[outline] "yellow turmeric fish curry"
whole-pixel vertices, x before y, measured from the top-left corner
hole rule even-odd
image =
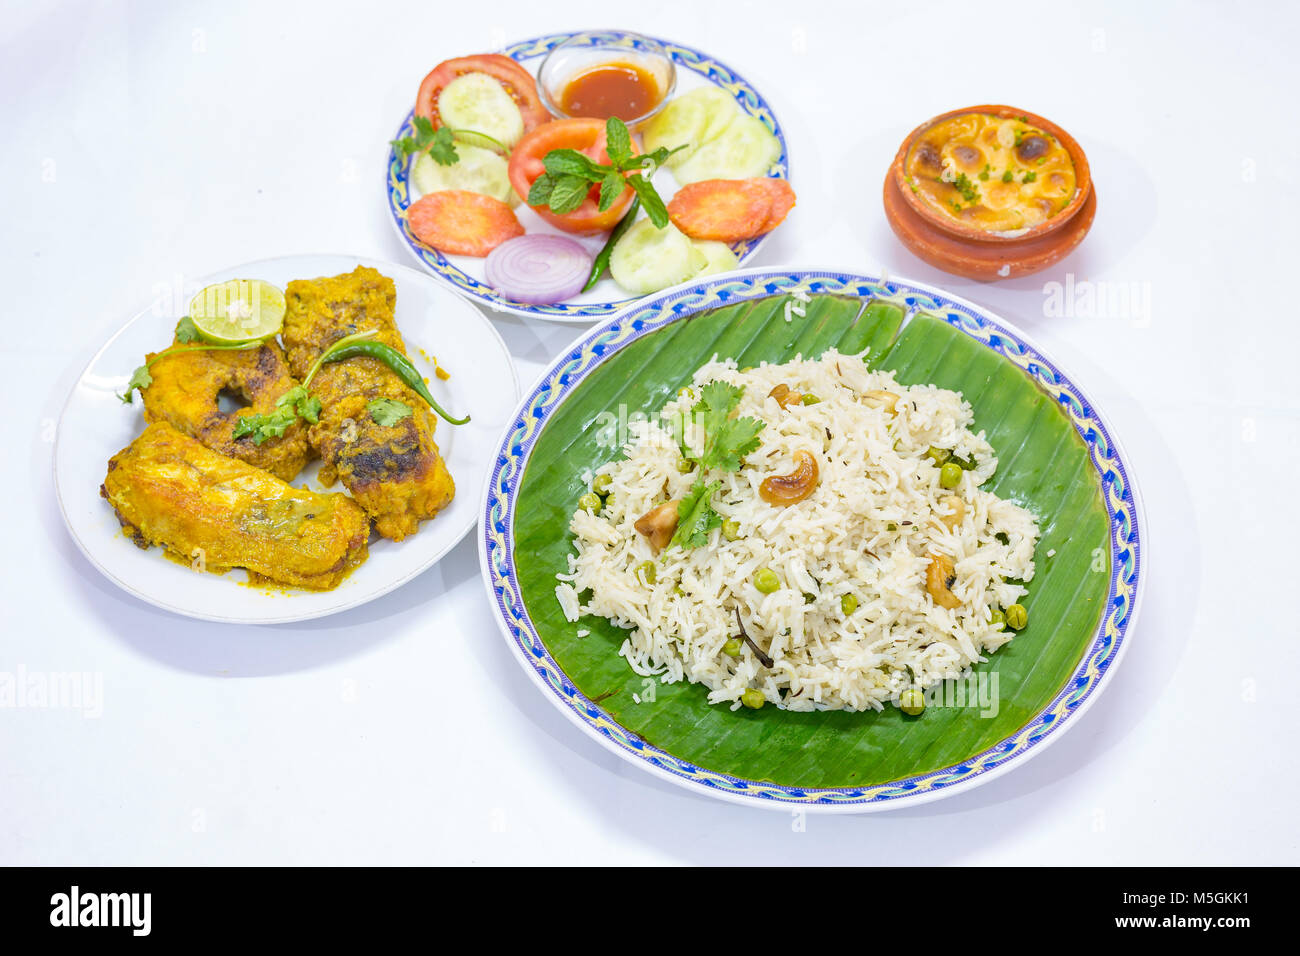
[[[321,366],[310,387],[323,406],[317,423],[311,427],[307,437],[324,462],[319,478],[327,488],[338,478],[374,521],[377,533],[398,541],[417,531],[420,520],[432,517],[452,500],[455,485],[433,439],[437,418],[427,405],[384,363],[370,357],[357,357]],[[301,379],[306,376],[318,357],[339,339],[358,332],[377,330],[375,339],[406,355],[405,345],[394,321],[395,289],[393,281],[372,268],[358,267],[354,272],[331,278],[291,281],[286,290],[287,309],[283,335],[292,372]],[[412,414],[390,425],[379,424],[366,410],[371,402],[386,399],[397,401],[412,409]]]
[[[160,544],[171,554],[205,570],[220,572],[236,567],[246,568],[252,578],[311,589],[331,589],[367,557],[369,524],[362,509],[348,496],[337,493],[321,494],[292,487],[266,471],[214,451],[162,421],[151,425],[129,446],[110,460],[101,495],[111,504],[127,533],[142,547]]]
[[[312,589],[333,589],[367,557],[371,523],[380,535],[397,541],[418,532],[420,521],[432,517],[452,501],[455,485],[433,439],[437,419],[424,400],[382,361],[365,356],[321,363],[308,387],[319,411],[256,434],[238,428],[284,409],[279,400],[302,384],[324,351],[345,336],[363,331],[405,356],[405,346],[394,321],[395,283],[372,268],[360,267],[348,275],[289,283],[281,345],[274,338],[243,350],[220,350],[188,339],[146,359],[143,393],[147,428],[134,442],[111,459],[101,491],[131,538],[142,547],[161,545],[170,555],[212,572],[245,567],[252,581]],[[317,493],[286,484],[316,455],[323,459],[318,479],[327,488],[339,480],[350,493]],[[405,414],[382,419],[370,411],[375,402],[400,403]],[[223,412],[219,396],[234,393],[249,406]]]

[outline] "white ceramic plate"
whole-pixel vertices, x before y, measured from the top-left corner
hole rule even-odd
[[[464,256],[447,256],[421,243],[410,231],[405,217],[411,203],[421,197],[409,179],[413,159],[403,160],[390,148],[385,167],[385,190],[393,227],[418,263],[442,282],[494,310],[553,321],[587,323],[609,316],[636,301],[606,275],[592,290],[551,306],[520,303],[499,293],[485,282],[484,259]],[[742,111],[761,120],[782,145],[779,157],[768,171],[768,176],[789,180],[789,157],[784,133],[772,110],[758,91],[743,77],[723,63],[702,52],[666,40],[656,39],[674,61],[677,76],[674,96],[705,86],[716,86],[732,96]],[[574,36],[570,33],[558,33],[514,43],[502,50],[535,76],[550,50]],[[522,203],[514,211],[528,233],[562,234]],[[641,38],[625,31],[587,32],[604,45],[636,47]],[[750,261],[766,241],[767,235],[731,244],[741,266]],[[658,192],[667,202],[678,189],[670,170],[658,170],[653,180]],[[605,242],[604,234],[593,237],[575,237],[595,257]],[[413,115],[409,111],[392,139],[398,139],[414,135]]]
[[[72,536],[91,563],[116,584],[142,600],[178,614],[221,622],[280,623],[324,616],[364,604],[411,580],[445,555],[476,524],[477,493],[485,481],[499,435],[517,401],[520,386],[509,353],[497,332],[477,309],[415,269],[356,257],[322,255],[284,257],[245,264],[197,280],[182,298],[211,283],[233,278],[262,278],[282,288],[291,280],[337,275],[367,264],[395,280],[396,318],[414,363],[425,373],[435,397],[453,414],[470,414],[473,420],[458,428],[440,420],[435,438],[458,487],[452,504],[400,544],[373,535],[368,559],[334,590],[326,592],[271,590],[245,586],[246,572],[199,573],[166,558],[159,547],[141,551],[124,535],[111,507],[98,495],[108,459],[135,439],[144,427],[141,399],[126,407],[117,396],[146,353],[168,345],[179,314],[171,305],[150,307],[128,322],[92,359],[73,389],[60,420],[54,457],[54,480],[60,507]],[[313,463],[293,483],[322,490],[315,477],[319,463]],[[448,381],[439,380],[421,350],[452,374]]]

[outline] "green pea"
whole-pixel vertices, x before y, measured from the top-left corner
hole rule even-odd
[[[595,513],[599,513],[603,506],[603,502],[600,496],[594,493],[590,492],[581,496],[579,500],[579,508]]]
[[[613,482],[612,476],[608,474],[599,474],[592,480],[592,491],[601,496],[608,494]]]
[[[772,593],[776,591],[780,588],[780,581],[776,573],[769,568],[761,568],[756,571],[753,578],[754,587],[762,593]]]
[[[738,658],[741,652],[742,642],[740,638],[731,638],[725,642],[722,649],[724,654],[733,658]]]
[[[930,458],[937,467],[942,465],[947,462],[952,453],[948,450],[930,446],[925,453],[925,456]]]
[[[962,476],[962,470],[960,466],[951,462],[943,464],[940,470],[940,486],[946,489],[951,489],[956,487],[960,484]]]
[[[898,706],[906,715],[917,716],[923,712],[926,705],[923,691],[918,687],[913,686],[905,689],[901,692]]]
[[[744,691],[741,696],[741,702],[745,707],[756,710],[762,708],[766,699],[762,691],[753,688],[749,688]]]
[[[1027,610],[1023,605],[1016,603],[1005,609],[1005,619],[1008,626],[1015,630],[1022,630],[1027,624],[1028,617]]]
[[[997,607],[990,610],[990,623],[995,631],[1000,631],[1004,629],[1006,622],[1006,617],[1003,611]]]
[[[841,607],[842,613],[846,616],[852,615],[856,610],[858,606],[858,600],[854,594],[847,593],[841,596]]]
[[[676,467],[678,472],[683,474],[687,474],[693,471],[695,467],[695,463],[689,459],[685,458],[680,458],[677,463]]]
[[[737,520],[729,519],[724,521],[721,528],[723,536],[730,541],[738,540],[741,536],[740,531],[740,524]]]
[[[898,530],[898,525],[892,522],[888,522],[886,528],[888,532],[894,532]]]
[[[822,400],[817,395],[809,393],[805,393],[802,397],[802,404],[806,406],[809,405],[813,405],[818,403]]]
[[[646,561],[639,564],[635,570],[636,577],[646,585],[653,585],[656,581],[656,571],[654,563],[650,561]]]

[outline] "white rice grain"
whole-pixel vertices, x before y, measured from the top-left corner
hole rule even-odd
[[[972,412],[959,393],[928,385],[902,386],[889,373],[869,370],[860,357],[830,351],[818,360],[763,366],[741,373],[732,361],[708,363],[694,374],[695,389],[665,406],[661,421],[634,421],[624,457],[596,470],[611,477],[611,501],[598,515],[579,510],[571,520],[575,551],[555,593],[569,621],[587,613],[607,618],[629,632],[619,652],[638,675],[705,684],[710,702],[737,706],[745,689],[759,688],[768,702],[789,710],[880,709],[907,688],[959,677],[1014,636],[990,625],[991,609],[1014,603],[1027,592],[1019,582],[1032,579],[1038,526],[1031,512],[981,489],[998,465],[982,432],[971,432]],[[673,546],[657,554],[632,524],[663,501],[684,498],[700,475],[678,472],[680,453],[667,421],[690,412],[700,386],[717,379],[745,387],[737,414],[765,420],[760,446],[737,473],[710,471],[708,479],[723,482],[711,504],[723,519],[739,523],[739,539],[730,542],[715,528],[704,547],[687,550]],[[819,464],[819,483],[812,496],[788,508],[769,505],[757,493],[765,477],[790,472],[797,451],[811,452]],[[935,553],[953,560],[959,608],[936,606],[926,589],[926,571]],[[935,446],[974,463],[954,489],[944,489],[927,451]],[[773,660],[766,668],[747,646],[736,659],[721,651],[727,640],[738,635],[737,610],[749,635]],[[781,408],[768,394],[778,384],[818,397],[818,403]],[[774,570],[782,586],[772,594],[759,593],[752,581],[760,568]],[[865,400],[872,389],[897,394],[894,412]],[[951,531],[941,519],[954,515],[947,497],[960,497],[965,513]],[[657,570],[653,584],[635,570],[649,560]],[[842,610],[846,594],[858,602],[851,615]],[[579,592],[591,597],[580,607]]]

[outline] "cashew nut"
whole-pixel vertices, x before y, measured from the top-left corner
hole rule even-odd
[[[651,545],[657,552],[667,545],[675,532],[678,522],[677,501],[670,500],[640,517],[634,524],[635,530],[648,537]]]
[[[950,557],[932,552],[926,574],[926,589],[936,605],[951,609],[959,607],[961,603],[951,589],[956,580],[955,567]]]
[[[782,408],[787,408],[793,405],[801,404],[803,397],[802,393],[793,390],[784,384],[777,384],[769,393],[768,397],[773,397]]]
[[[949,495],[940,499],[940,504],[951,513],[950,514],[938,516],[938,520],[950,530],[961,524],[964,518],[966,507],[963,499],[955,495]]]
[[[799,451],[794,454],[795,470],[787,475],[770,476],[761,483],[759,491],[760,497],[769,504],[788,506],[803,500],[810,496],[816,488],[819,480],[819,469],[815,458],[806,451]]]
[[[896,406],[900,396],[895,393],[885,390],[874,389],[864,393],[864,403],[873,408],[883,408],[892,413],[896,413]]]

